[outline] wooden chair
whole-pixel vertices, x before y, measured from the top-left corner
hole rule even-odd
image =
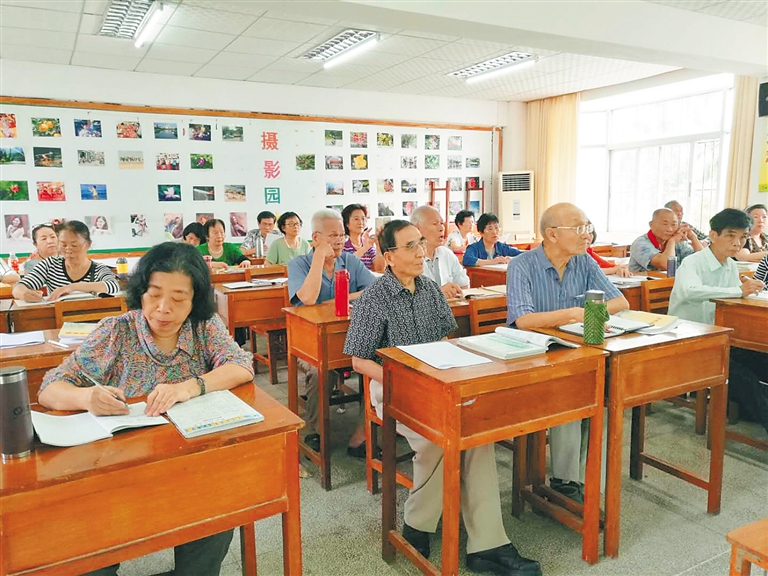
[[[121,297],[111,297],[107,298],[100,298],[81,300],[60,300],[55,303],[55,313],[56,329],[61,328],[64,322],[96,322],[106,317],[119,315],[127,311],[127,307],[125,299]]]
[[[270,381],[272,385],[277,385],[278,369],[277,365],[279,360],[287,359],[287,342],[285,316],[281,309],[277,309],[276,313],[279,317],[260,321],[250,326],[250,336],[254,362],[254,372],[257,372],[259,363],[266,365],[269,370]],[[259,353],[257,349],[256,338],[257,334],[263,336],[267,342],[266,355]],[[286,283],[284,287],[284,307],[291,306]]]
[[[733,530],[727,534],[727,540],[732,546],[729,576],[750,576],[752,563],[764,570],[768,570],[768,517],[751,524]]]
[[[470,331],[472,335],[478,335],[493,332],[497,326],[506,326],[507,310],[506,295],[493,296],[469,299],[470,327]]]

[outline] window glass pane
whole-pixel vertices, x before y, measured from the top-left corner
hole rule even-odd
[[[607,231],[608,201],[608,172],[607,168],[608,156],[605,148],[599,148],[582,148],[579,152],[577,167],[576,203],[587,215],[593,223],[598,231]]]
[[[634,210],[627,213],[625,220],[630,230],[645,230],[654,210],[660,206],[659,201],[659,146],[642,148],[639,150],[638,169],[638,174],[637,178],[638,184]]]
[[[660,146],[660,171],[661,175],[660,186],[659,207],[671,200],[676,200],[682,203],[686,210],[685,201],[688,196],[689,175],[690,143],[685,143]]]
[[[708,219],[720,209],[718,192],[720,143],[719,139],[697,141],[694,146],[691,192],[688,206],[685,206],[685,220],[700,229],[708,228]]]
[[[634,210],[637,193],[637,149],[611,151],[610,162],[608,232],[625,232],[629,229],[626,219],[627,214],[631,214]]]

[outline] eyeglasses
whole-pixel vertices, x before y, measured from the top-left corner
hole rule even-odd
[[[295,228],[299,228],[303,225],[299,222],[286,222],[284,225],[284,227]]]
[[[500,230],[500,226],[496,224],[491,224],[493,225],[487,225],[485,228],[485,230],[490,231],[498,231]]]
[[[339,241],[347,242],[348,238],[350,238],[346,235],[332,234],[326,236],[329,241],[333,243]]]
[[[586,233],[590,233],[591,234],[594,230],[594,226],[591,224],[585,224],[587,225],[574,226],[570,227],[560,226],[555,226],[550,228],[556,229],[560,229],[573,230],[578,235],[582,235]]]
[[[420,240],[416,241],[412,241],[403,246],[390,248],[389,251],[393,251],[397,250],[402,249],[408,252],[413,253],[420,249],[425,252],[427,247],[427,241],[424,237]]]

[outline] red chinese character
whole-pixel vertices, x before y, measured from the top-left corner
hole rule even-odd
[[[276,132],[263,132],[261,136],[262,146],[262,150],[278,150],[278,141]]]
[[[274,179],[280,176],[280,161],[264,160],[264,177],[267,179]]]

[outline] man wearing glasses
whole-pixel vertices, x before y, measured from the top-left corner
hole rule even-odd
[[[342,218],[338,212],[326,208],[315,213],[311,220],[313,249],[309,254],[297,256],[288,263],[288,289],[290,301],[293,306],[314,305],[333,299],[335,295],[335,271],[345,269],[349,272],[350,301],[356,299],[365,288],[372,284],[375,279],[373,275],[353,253],[343,253],[343,247],[346,240]],[[320,438],[317,432],[318,415],[318,377],[317,370],[299,358],[298,367],[306,384],[306,410],[307,434],[304,440],[306,444],[316,451],[320,449]],[[364,428],[359,427],[351,439],[348,448],[349,455],[364,457]]]
[[[507,324],[522,330],[541,328],[554,328],[570,323],[584,321],[583,296],[589,290],[599,290],[605,293],[608,311],[612,314],[630,308],[627,300],[602,272],[598,264],[585,252],[593,230],[585,214],[573,204],[559,203],[547,209],[541,217],[540,232],[543,238],[542,245],[515,258],[510,262],[507,273]],[[553,489],[578,502],[583,504],[583,479],[587,442],[587,428],[577,421],[559,426],[550,430],[552,469],[550,484]]]

